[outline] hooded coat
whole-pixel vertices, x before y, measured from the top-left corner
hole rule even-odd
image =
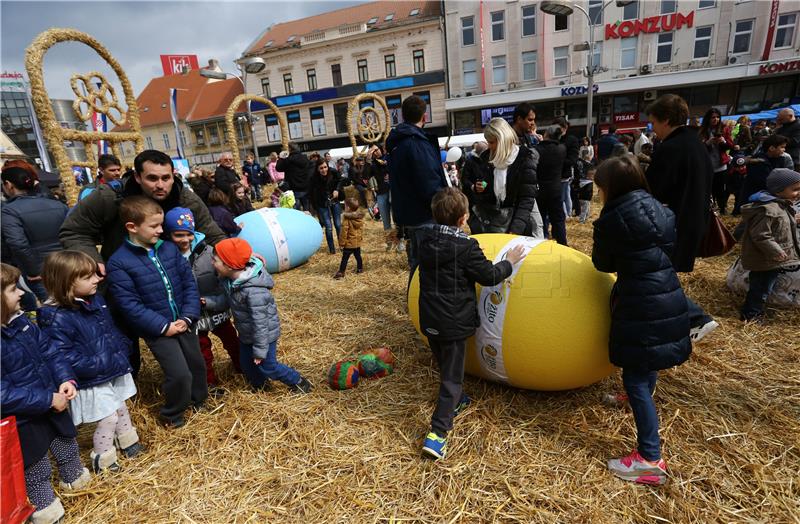
[[[387,162],[394,219],[397,224],[405,226],[414,226],[433,221],[432,212],[430,207],[433,196],[447,185],[439,151],[438,139],[433,135],[426,134],[420,127],[406,123],[401,123],[392,130],[386,142],[388,156]]]
[[[428,337],[444,340],[461,340],[472,336],[480,323],[477,307],[475,282],[485,286],[494,286],[510,276],[514,267],[506,259],[495,265],[486,258],[477,241],[456,227],[437,225],[421,229],[419,274],[420,278],[419,315],[422,332]]]
[[[744,269],[755,271],[766,271],[800,263],[800,239],[798,239],[798,228],[795,218],[795,210],[789,200],[781,199],[765,191],[751,195],[750,203],[741,207],[745,230],[745,234],[741,240],[741,261]],[[783,261],[776,260],[783,252],[789,257]]]
[[[49,336],[55,348],[69,363],[77,376],[78,387],[82,389],[96,386],[132,372],[129,360],[131,341],[116,328],[103,297],[97,294],[88,301],[78,299],[76,309],[46,304],[37,311],[38,324],[44,333]]]
[[[59,236],[64,249],[77,250],[88,254],[96,261],[102,263],[108,260],[127,238],[127,233],[119,217],[119,205],[124,197],[143,194],[142,189],[133,176],[129,176],[123,179],[123,189],[119,193],[107,185],[102,185],[75,206],[62,225]],[[178,177],[175,177],[171,192],[165,200],[156,202],[161,206],[165,214],[174,207],[185,207],[191,210],[195,218],[196,229],[204,233],[209,243],[213,245],[227,237],[213,220],[204,202],[193,192],[184,186]],[[98,254],[97,245],[102,245]]]
[[[676,238],[672,258],[674,269],[679,272],[691,272],[711,216],[710,203],[713,172],[710,159],[705,147],[694,130],[685,125],[677,128],[663,140],[653,153],[646,177],[654,197],[667,206],[675,214],[676,224]]]
[[[620,367],[648,371],[664,369],[678,365],[687,360],[691,352],[690,329],[687,301],[669,257],[675,242],[675,215],[644,190],[635,190],[606,203],[594,225],[593,263],[599,271],[618,274],[611,295],[612,317],[609,344],[610,363]]]
[[[270,291],[274,286],[274,280],[264,267],[262,261],[252,256],[246,267],[236,280],[223,279],[223,287],[227,296],[239,335],[240,343],[252,345],[254,358],[265,359],[270,344],[278,340],[281,334],[280,322],[274,297]]]
[[[343,213],[341,232],[338,237],[341,249],[351,249],[360,248],[363,240],[364,218],[364,212],[360,210],[356,211],[350,211]]]
[[[34,193],[10,198],[2,204],[2,234],[5,247],[9,250],[14,264],[27,276],[40,276],[45,255],[61,249],[58,234],[68,212],[67,205],[55,200]]]

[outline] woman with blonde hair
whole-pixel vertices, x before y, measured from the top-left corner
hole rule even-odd
[[[536,169],[538,161],[538,154],[535,150],[519,145],[516,133],[510,125],[502,118],[493,118],[484,130],[484,134],[488,148],[477,157],[469,158],[465,164],[462,179],[462,187],[470,202],[470,212],[469,225],[472,233],[509,233],[530,236],[538,225],[534,223],[535,201],[537,190],[537,180]]]

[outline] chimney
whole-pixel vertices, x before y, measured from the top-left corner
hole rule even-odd
[[[219,64],[219,61],[215,59],[209,59],[207,69],[217,72],[223,72]]]

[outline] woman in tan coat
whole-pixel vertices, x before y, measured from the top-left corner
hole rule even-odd
[[[361,245],[363,237],[364,219],[364,212],[359,209],[359,201],[355,198],[347,198],[345,202],[346,210],[343,214],[341,232],[339,236],[339,244],[342,251],[342,258],[338,272],[334,276],[335,279],[340,279],[344,277],[348,262],[351,255],[355,257],[357,265],[356,273],[363,273],[363,264],[361,256]]]

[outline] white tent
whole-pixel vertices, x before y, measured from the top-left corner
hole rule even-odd
[[[481,133],[476,134],[462,135],[453,135],[452,137],[439,137],[438,139],[440,148],[444,148],[449,138],[451,138],[447,148],[456,146],[461,147],[470,147],[474,142],[481,141],[485,141],[484,135]],[[329,152],[332,158],[336,159],[340,158],[349,159],[353,156],[353,151],[351,147],[343,147],[329,150]],[[358,145],[359,152],[363,149],[364,145]]]
[[[19,159],[23,159],[27,158],[27,155],[21,151],[18,147],[4,132],[0,131],[0,157],[4,160]]]

